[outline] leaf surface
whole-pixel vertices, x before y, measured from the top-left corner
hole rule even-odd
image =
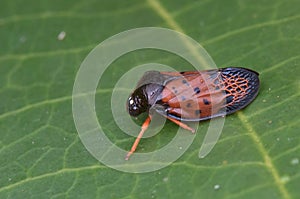
[[[300,29],[299,0],[282,1],[246,1],[230,0],[225,2],[209,0],[200,1],[158,0],[138,1],[38,1],[13,1],[3,0],[0,9],[0,136],[0,198],[173,198],[300,198],[300,157],[299,112],[300,82],[299,78],[300,70]],[[220,140],[210,154],[204,159],[198,159],[199,149],[209,122],[201,122],[196,139],[180,159],[164,169],[149,173],[139,174],[125,173],[111,169],[100,163],[85,149],[78,136],[72,116],[72,92],[74,80],[81,63],[88,53],[102,41],[113,35],[129,29],[149,26],[167,27],[186,34],[198,41],[208,52],[214,60],[218,67],[235,66],[243,66],[260,72],[261,88],[257,99],[245,109],[227,117]],[[123,133],[112,119],[110,99],[114,86],[123,73],[142,63],[156,62],[172,66],[179,71],[190,70],[191,66],[182,59],[170,54],[153,50],[145,50],[140,52],[134,52],[120,58],[109,67],[100,82],[96,97],[99,120],[107,131],[107,136],[120,147],[128,150],[134,139]],[[144,139],[139,146],[139,152],[153,151],[167,144],[174,136],[178,126],[167,122],[161,133],[148,139]],[[57,36],[62,32],[66,32],[65,38],[61,40]],[[102,113],[108,116],[101,118]]]

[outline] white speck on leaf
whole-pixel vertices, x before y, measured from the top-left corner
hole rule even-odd
[[[217,185],[214,185],[214,189],[216,190],[220,189],[220,185],[219,184],[215,184]]]
[[[166,178],[163,178],[163,182],[167,182],[168,181],[168,177],[164,177]]]
[[[291,161],[292,166],[293,165],[295,165],[299,164],[299,159],[297,158],[293,158]]]
[[[58,34],[57,39],[61,41],[65,39],[66,35],[66,32],[64,31],[62,31]]]

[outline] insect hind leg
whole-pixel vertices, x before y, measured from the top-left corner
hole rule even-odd
[[[191,131],[193,133],[195,133],[195,129],[192,128],[178,120],[175,119],[168,116],[165,116],[165,117],[179,126],[184,129]]]

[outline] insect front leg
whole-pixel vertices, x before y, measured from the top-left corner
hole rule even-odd
[[[128,160],[131,155],[133,154],[137,147],[144,133],[147,129],[151,121],[151,117],[152,119],[151,115],[149,115],[143,124],[141,128],[141,130],[134,143],[131,148],[131,149],[127,154],[125,158],[125,160]]]

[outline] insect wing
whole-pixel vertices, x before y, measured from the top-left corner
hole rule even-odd
[[[223,69],[200,71],[193,71],[177,73],[171,72],[163,72],[162,75],[168,75],[172,78],[165,82],[165,86],[162,92],[160,103],[164,106],[166,110],[163,114],[176,119],[184,121],[198,121],[225,115],[232,113],[245,107],[254,99],[258,92],[259,84],[258,74],[256,72],[242,68],[223,68]]]
[[[233,68],[225,68],[221,69],[221,74],[223,81],[224,88],[226,95],[226,110],[227,114],[235,112],[243,108],[253,101],[257,95],[260,87],[259,74],[252,70],[244,68],[237,68],[231,67]]]

